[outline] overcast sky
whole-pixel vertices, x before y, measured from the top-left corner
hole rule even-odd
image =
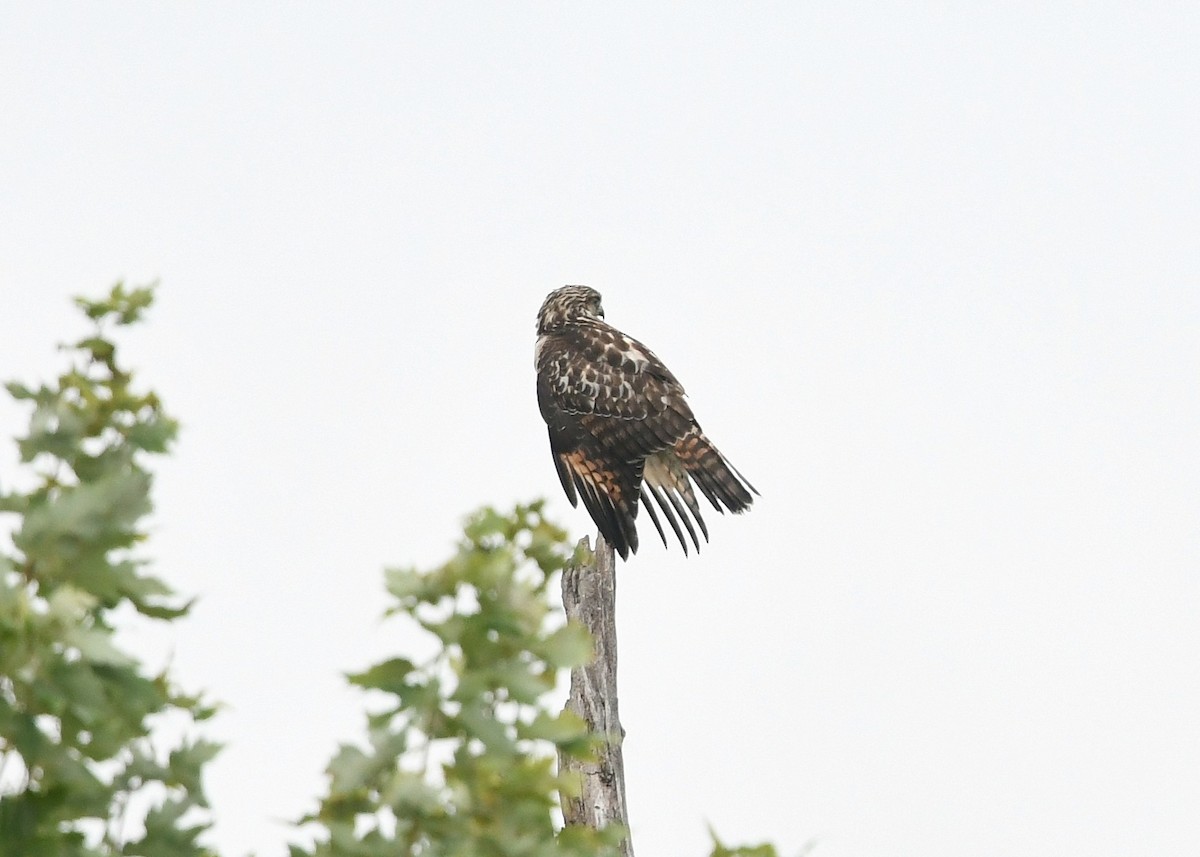
[[[158,573],[201,601],[180,628],[130,637],[154,661],[172,654],[177,678],[227,703],[211,732],[229,744],[208,778],[223,854],[282,855],[289,820],[312,808],[335,744],[362,734],[361,701],[341,676],[412,643],[383,612],[382,567],[439,562],[470,509],[544,496],[577,537],[593,528],[561,495],[534,398],[533,318],[546,292],[567,282],[601,290],[609,321],[649,344],[683,382],[704,429],[763,494],[749,515],[710,520],[712,543],[688,559],[644,531],[642,552],[619,570],[621,700],[634,845],[642,855],[705,854],[707,821],[728,841],[772,839],[789,855],[815,837],[821,857],[1008,855],[1195,855],[1200,836],[1200,10],[1192,3],[446,4],[6,3],[0,11],[0,376],[34,381],[60,368],[54,345],[83,331],[68,296],[161,279],[150,323],[125,338],[127,355],[185,425],[176,456],[160,465],[152,554]],[[0,404],[0,439],[23,426],[23,411]],[[13,472],[15,451],[3,445],[0,479]]]

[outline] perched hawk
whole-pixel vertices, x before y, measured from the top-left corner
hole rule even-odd
[[[589,287],[572,284],[549,293],[538,314],[536,356],[538,406],[548,427],[552,454],[563,489],[573,506],[577,504],[577,492],[601,533],[624,559],[639,548],[635,523],[641,498],[665,546],[668,541],[650,498],[657,504],[687,554],[684,528],[698,551],[700,546],[693,520],[707,541],[708,535],[693,488],[692,481],[718,511],[744,512],[758,493],[705,436],[686,401],[684,388],[670,371],[648,348],[605,322],[600,293]]]

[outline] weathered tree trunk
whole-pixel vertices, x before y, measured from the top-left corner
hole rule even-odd
[[[617,691],[617,645],[615,615],[615,554],[613,548],[598,535],[593,563],[567,566],[562,577],[563,600],[567,616],[583,624],[593,636],[596,652],[594,662],[572,670],[569,698],[566,707],[584,720],[591,732],[606,737],[594,762],[584,763],[560,755],[559,764],[561,772],[577,774],[583,783],[579,798],[563,797],[563,814],[567,825],[584,825],[598,829],[616,823],[628,829],[622,750],[624,731],[619,721]],[[625,857],[634,857],[628,834],[621,847]]]

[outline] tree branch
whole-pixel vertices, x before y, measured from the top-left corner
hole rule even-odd
[[[595,647],[595,658],[590,664],[572,670],[569,698],[566,707],[582,718],[591,732],[604,738],[594,761],[586,763],[559,755],[560,771],[579,775],[582,786],[579,797],[563,797],[563,814],[567,825],[584,825],[597,829],[616,823],[628,829],[622,750],[624,731],[619,721],[617,691],[617,644],[615,614],[615,551],[602,537],[598,535],[596,548],[590,563],[573,564],[564,569],[562,580],[563,600],[567,617],[583,624],[591,633]],[[629,834],[621,844],[623,857],[634,857]],[[579,544],[587,547],[586,537]]]

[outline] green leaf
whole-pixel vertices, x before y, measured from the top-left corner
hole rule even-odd
[[[485,744],[489,752],[509,755],[517,751],[513,739],[505,725],[497,720],[495,713],[482,703],[463,703],[462,710],[455,719],[462,727],[465,735],[470,738],[476,738]]]
[[[96,604],[98,599],[90,593],[70,585],[63,585],[50,593],[46,600],[48,617],[65,625],[82,622]]]
[[[193,802],[185,798],[168,798],[148,812],[144,821],[145,833],[141,840],[132,843],[124,853],[157,857],[199,857],[207,853],[199,844],[198,839],[211,825],[206,822],[187,823],[187,813],[196,806]]]
[[[40,401],[30,421],[30,429],[28,435],[17,443],[22,463],[32,462],[38,455],[44,454],[70,461],[80,454],[82,442],[86,434],[86,427],[82,416],[75,405],[58,399]]]
[[[160,453],[165,452],[178,433],[178,423],[168,418],[156,417],[129,427],[125,432],[125,436],[129,443],[138,448],[150,452]]]
[[[513,701],[524,704],[534,705],[547,693],[553,689],[556,676],[554,671],[546,669],[544,665],[511,660],[491,669],[492,679],[496,684],[504,687]]]
[[[420,774],[409,771],[396,770],[389,776],[380,796],[381,803],[392,808],[399,817],[408,817],[429,815],[438,811],[442,805],[438,790],[426,782]]]
[[[777,852],[773,845],[766,843],[754,846],[729,847],[721,843],[711,825],[708,831],[713,843],[713,848],[709,857],[778,857]]]
[[[543,710],[538,712],[531,723],[518,725],[518,734],[524,739],[548,741],[557,745],[578,742],[588,737],[589,732],[585,723],[573,712],[565,710],[556,714]]]
[[[510,528],[510,521],[495,510],[489,507],[477,512],[469,518],[464,528],[464,534],[473,542],[477,544],[486,541],[491,537],[504,535]]]
[[[198,805],[206,806],[201,780],[201,776],[204,765],[216,757],[222,748],[219,743],[202,739],[198,739],[185,743],[170,753],[167,767],[170,775],[166,784],[183,788],[190,794]]]
[[[594,657],[593,641],[587,629],[577,622],[572,621],[554,631],[542,644],[541,653],[552,666],[563,668],[574,668],[589,663]]]
[[[104,299],[94,300],[82,297],[76,297],[75,302],[91,320],[100,321],[109,316],[114,316],[118,324],[127,325],[140,320],[142,311],[153,303],[155,285],[127,290],[123,283],[118,282]]]
[[[73,347],[77,349],[89,352],[93,358],[102,361],[106,361],[113,358],[115,351],[115,345],[111,342],[99,336],[94,336],[86,338],[75,343]]]
[[[396,657],[375,665],[363,672],[347,675],[351,683],[364,688],[371,688],[394,693],[406,687],[406,680],[416,668],[409,659]]]
[[[387,590],[395,597],[402,600],[418,597],[425,591],[427,584],[427,576],[414,569],[387,569],[385,573],[385,581]]]
[[[396,686],[391,690],[399,699],[403,708],[410,711],[424,712],[437,703],[441,695],[441,684],[435,675]]]
[[[447,646],[458,644],[469,626],[467,617],[457,614],[453,614],[439,621],[420,619],[418,620],[422,627],[434,634]]]
[[[67,560],[77,555],[82,545],[117,546],[132,543],[133,523],[150,511],[149,495],[150,477],[145,473],[134,471],[109,476],[95,482],[65,489],[55,502],[32,509],[27,515],[23,525],[13,538],[14,544],[28,555],[62,553]]]
[[[17,382],[5,382],[5,387],[9,393],[14,399],[21,400],[25,400],[34,399],[36,395],[31,389]]]
[[[83,659],[91,663],[122,667],[130,667],[136,665],[137,661],[114,645],[110,632],[94,628],[75,626],[66,629],[63,638],[66,644],[78,649]]]
[[[331,781],[330,788],[332,795],[343,795],[352,793],[364,788],[368,777],[374,770],[374,761],[360,749],[351,745],[343,744],[328,766],[327,771]]]

